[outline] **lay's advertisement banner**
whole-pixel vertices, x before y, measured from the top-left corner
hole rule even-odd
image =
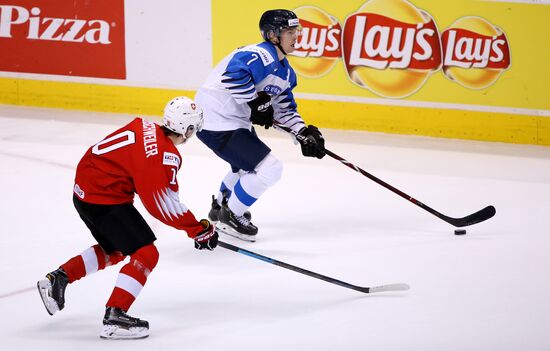
[[[509,43],[505,33],[500,27],[479,16],[465,16],[456,20],[447,28],[439,30],[432,15],[405,0],[369,0],[355,12],[349,15],[341,25],[335,17],[315,6],[300,6],[294,10],[302,18],[303,32],[297,46],[296,58],[290,58],[300,73],[311,78],[321,78],[331,70],[340,59],[345,69],[346,77],[357,86],[368,89],[375,95],[388,98],[406,98],[421,89],[435,72],[441,71],[448,79],[469,89],[482,89],[493,85],[503,72],[510,68],[510,54]]]
[[[302,29],[295,51],[288,59],[299,77],[298,95],[309,99],[326,98],[339,101],[413,107],[455,109],[480,113],[550,117],[550,23],[550,5],[523,1],[488,1],[471,0],[451,1],[429,0],[358,0],[336,1],[283,1],[277,1],[277,7],[291,9],[299,16]],[[245,1],[229,1],[213,0],[213,54],[215,63],[238,46],[261,41],[258,29],[258,20],[262,12],[270,8],[271,3],[257,2],[252,7]],[[422,111],[426,115],[430,116],[430,111]]]

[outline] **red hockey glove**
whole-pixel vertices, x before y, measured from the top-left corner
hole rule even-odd
[[[205,219],[201,219],[200,222],[204,228],[194,239],[194,244],[196,249],[201,250],[206,249],[211,251],[217,246],[218,240],[218,233],[216,232],[215,225],[211,223]]]

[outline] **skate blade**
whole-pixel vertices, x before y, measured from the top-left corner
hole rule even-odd
[[[216,229],[219,233],[237,238],[241,240],[251,242],[255,242],[256,240],[256,235],[250,235],[242,234],[238,232],[226,225],[221,222],[218,222],[217,226],[216,224]]]
[[[49,315],[53,315],[59,311],[59,307],[54,299],[50,296],[51,288],[51,283],[49,279],[45,279],[37,282],[37,288],[43,303]]]
[[[144,327],[133,327],[126,329],[118,326],[112,325],[104,325],[104,327],[100,334],[100,338],[105,339],[115,340],[132,339],[141,339],[149,337],[149,329]]]

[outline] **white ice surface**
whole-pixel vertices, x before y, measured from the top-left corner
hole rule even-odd
[[[403,282],[412,285],[410,291],[365,295],[220,248],[212,252],[198,252],[184,233],[172,229],[145,215],[157,235],[161,260],[129,313],[150,321],[151,337],[138,341],[106,341],[98,338],[104,307],[121,265],[89,276],[68,287],[66,308],[51,318],[46,312],[35,288],[36,281],[95,242],[73,208],[71,200],[75,166],[86,149],[125,122],[131,116],[0,106],[0,323],[0,349],[5,350],[162,350],[383,350],[511,350],[550,350],[550,148],[355,132],[326,131],[327,148],[444,214],[459,218],[491,204],[498,208],[495,218],[468,228],[467,236],[453,236],[453,227],[327,156],[324,160],[306,159],[283,133],[260,130],[262,138],[285,165],[283,178],[251,208],[255,223],[261,228],[256,244],[223,238],[228,242],[279,260],[361,286]],[[228,168],[196,139],[180,149],[184,159],[179,176],[181,200],[199,217],[206,216],[211,198]]]

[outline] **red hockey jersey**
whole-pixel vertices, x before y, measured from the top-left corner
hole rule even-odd
[[[133,202],[134,194],[137,193],[148,212],[167,225],[186,231],[189,237],[194,238],[203,228],[192,213],[180,202],[178,192],[177,172],[181,166],[181,156],[172,141],[164,134],[159,125],[136,117],[132,122],[110,134],[104,139],[90,148],[79,162],[76,173],[74,192],[82,201],[95,204],[120,204]]]

